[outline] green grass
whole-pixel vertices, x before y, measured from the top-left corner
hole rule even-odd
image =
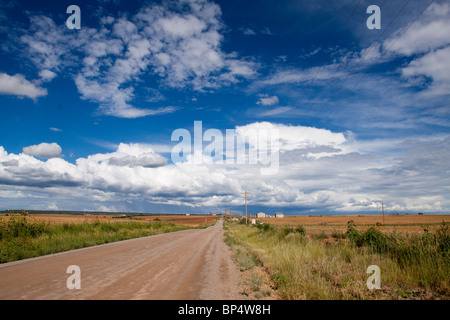
[[[233,236],[232,237],[228,231],[227,225],[224,225],[225,233],[225,241],[232,250],[232,257],[234,261],[235,261],[242,271],[249,270],[256,266],[260,264],[255,255],[253,254],[251,249],[241,241],[238,237]]]
[[[302,227],[292,228],[266,225],[249,226],[232,223],[227,223],[226,228],[227,242],[245,249],[245,254],[260,262],[270,274],[272,279],[277,285],[277,290],[282,299],[330,299],[334,300],[347,299],[417,299],[450,298],[450,226],[443,224],[435,233],[427,232],[412,234],[402,234],[393,232],[385,234],[372,227],[364,231],[357,231],[351,223],[346,233],[334,233],[331,238],[321,233],[313,233],[306,235]],[[372,291],[367,288],[366,281],[369,276],[366,271],[369,265],[378,265],[381,270],[382,289]]]
[[[0,263],[4,263],[49,254],[118,241],[170,232],[193,228],[187,226],[161,222],[139,222],[135,221],[107,222],[101,222],[97,219],[91,222],[77,223],[52,224],[40,221],[36,221],[21,214],[14,214],[7,218],[3,218],[0,223]]]

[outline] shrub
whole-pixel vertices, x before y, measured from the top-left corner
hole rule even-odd
[[[283,238],[287,236],[289,234],[293,232],[294,232],[294,230],[288,227],[285,227],[278,230],[278,231],[281,238]]]
[[[262,226],[261,228],[263,232],[267,232],[272,231],[275,229],[269,224],[265,223],[260,226]]]
[[[340,239],[344,239],[346,236],[346,234],[338,231],[336,230],[334,230],[331,235],[333,237],[331,238]]]
[[[278,273],[271,275],[271,280],[274,281],[277,287],[278,288],[282,286],[286,286],[289,282],[289,280],[285,275]]]
[[[385,250],[387,244],[387,240],[386,238],[381,231],[378,230],[373,227],[371,227],[357,237],[356,242],[358,246],[361,246],[365,244],[371,247],[377,251],[377,252],[381,252]]]
[[[245,218],[241,218],[238,223],[241,224],[246,224],[249,222]]]
[[[436,231],[436,236],[435,234],[437,244],[438,244],[439,249],[444,255],[448,255],[450,252],[450,229],[448,225],[443,222],[442,226]]]
[[[8,219],[2,219],[0,225],[0,239],[10,238],[25,237],[35,237],[40,235],[45,232],[49,229],[49,224],[41,221],[35,221],[31,220],[24,215],[20,214],[10,214]]]
[[[352,219],[351,221],[348,221],[348,225],[347,230],[345,234],[345,237],[349,239],[351,242],[355,243],[357,239],[358,239],[360,235],[358,231],[355,229],[355,225]]]
[[[365,232],[360,232],[356,230],[353,220],[348,221],[348,228],[345,235],[352,243],[359,247],[366,245],[370,246],[373,249],[378,252],[386,251],[388,241],[382,232],[373,227],[368,228]]]
[[[307,235],[306,234],[306,231],[304,227],[301,225],[300,225],[296,227],[295,232],[303,236]]]
[[[321,233],[316,233],[311,235],[312,238],[318,240],[323,240],[328,238],[328,237],[325,233],[324,231],[319,232]]]

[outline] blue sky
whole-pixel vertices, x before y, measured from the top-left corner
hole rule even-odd
[[[230,203],[237,212],[244,212],[242,191],[249,190],[249,210],[306,214],[380,212],[383,201],[388,212],[450,213],[450,121],[450,4],[446,1],[399,0],[391,1],[345,0],[341,1],[245,0],[122,1],[118,0],[78,1],[9,1],[0,4],[0,209],[23,208],[34,209],[190,213],[222,212]],[[216,128],[225,138],[227,129],[243,135],[249,130],[277,132],[276,146],[268,148],[277,156],[276,173],[264,176],[260,169],[268,163],[219,162],[216,154],[199,163],[188,157],[182,164],[172,160],[172,152],[179,141],[172,141],[171,136],[178,128],[194,134],[194,121],[201,121],[203,131]],[[81,29],[71,29],[66,26],[68,6],[74,4],[81,9]],[[368,29],[366,22],[371,15],[365,12],[370,5],[379,5],[381,12],[381,29]],[[233,158],[224,151],[220,160]]]

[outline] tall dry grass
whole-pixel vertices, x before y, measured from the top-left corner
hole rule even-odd
[[[297,229],[271,226],[267,224],[256,226],[249,226],[233,223],[228,223],[227,237],[235,239],[262,263],[271,274],[278,287],[278,292],[283,299],[405,299],[450,298],[450,277],[449,232],[448,225],[444,225],[434,234],[429,233],[413,235],[406,235],[395,233],[385,235],[372,228],[362,231],[355,231],[350,224],[346,233],[336,234],[331,239],[326,236],[305,235],[304,229],[297,227]],[[369,276],[366,272],[369,265],[378,265],[381,270],[382,289],[372,291],[367,288],[366,281]]]

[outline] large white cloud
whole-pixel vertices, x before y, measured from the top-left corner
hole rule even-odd
[[[52,206],[79,210],[106,207],[134,210],[138,208],[173,208],[178,211],[182,208],[219,208],[229,205],[242,207],[242,192],[246,190],[252,193],[249,199],[249,206],[268,206],[278,210],[285,208],[296,208],[318,212],[351,211],[378,211],[380,202],[384,202],[388,210],[400,210],[440,212],[450,212],[450,200],[447,193],[450,168],[448,163],[449,135],[404,139],[380,139],[369,141],[360,141],[347,134],[316,128],[261,122],[235,128],[236,132],[243,135],[260,130],[279,130],[279,169],[275,175],[262,175],[260,169],[263,164],[218,163],[214,161],[205,161],[197,165],[193,160],[176,164],[171,163],[155,152],[150,144],[120,144],[114,152],[94,154],[71,163],[61,158],[54,158],[44,161],[26,154],[9,154],[0,146],[0,195],[3,203],[18,203],[34,205],[44,208]]]
[[[447,47],[431,52],[422,57],[416,59],[409,63],[409,65],[402,69],[402,75],[407,78],[414,77],[427,77],[433,80],[432,81],[428,88],[427,94],[436,95],[446,95],[450,94],[449,87],[450,89],[450,46]]]
[[[261,145],[268,145],[270,142],[271,133],[276,133],[277,139],[277,149],[282,152],[286,151],[303,150],[313,151],[311,149],[324,147],[333,148],[339,148],[339,150],[336,149],[334,153],[338,152],[340,153],[347,149],[345,135],[342,133],[335,133],[329,130],[312,127],[307,127],[299,125],[289,125],[272,123],[267,121],[265,122],[258,122],[243,126],[236,127],[236,132],[240,134],[243,138],[253,134],[263,133],[267,132],[267,141]],[[310,156],[311,152],[306,154]]]
[[[50,81],[60,72],[80,70],[73,75],[75,83],[82,98],[98,103],[100,112],[109,115],[126,118],[132,118],[176,112],[179,108],[175,106],[154,108],[138,107],[133,103],[135,96],[135,83],[143,80],[147,74],[165,86],[175,88],[190,87],[197,91],[225,86],[256,75],[257,64],[247,59],[239,59],[236,54],[224,52],[221,48],[223,37],[221,33],[224,27],[220,19],[221,13],[220,7],[212,2],[203,0],[184,0],[176,2],[164,1],[162,5],[149,5],[144,7],[134,16],[109,17],[101,19],[101,27],[97,29],[84,27],[74,33],[55,23],[51,18],[42,16],[32,16],[30,31],[19,39],[27,46],[27,58],[31,59],[40,71],[42,81]]]
[[[415,21],[413,25],[406,25],[402,28],[398,30],[390,37],[383,42],[383,50],[389,50],[394,53],[409,56],[417,54],[425,53],[450,44],[450,40],[448,36],[450,32],[450,5],[447,3],[433,3],[424,13],[419,20]]]
[[[166,159],[158,155],[154,152],[152,147],[146,145],[140,144],[125,144],[121,143],[118,147],[116,152],[108,154],[100,154],[95,156],[91,156],[90,159],[100,162],[104,162],[110,165],[121,167],[125,166],[133,168],[135,167],[154,168],[166,165],[167,162]]]
[[[61,147],[56,143],[40,143],[42,144],[29,146],[23,148],[23,153],[32,156],[46,158],[51,158],[60,157],[60,155],[62,151]]]
[[[450,32],[450,3],[434,3],[424,12],[423,16],[412,25],[399,30],[384,42],[382,51],[390,51],[390,56],[405,56],[413,58],[408,64],[400,69],[402,76],[408,80],[412,85],[419,85],[425,88],[423,92],[426,97],[445,95],[449,94],[450,80],[450,61],[449,57],[450,53],[450,39],[448,35]],[[427,85],[426,78],[431,79]]]
[[[0,94],[12,95],[16,95],[22,97],[29,97],[27,98],[35,99],[41,96],[47,96],[47,90],[39,87],[27,80],[26,80],[24,76],[20,74],[18,74],[11,76],[5,73],[0,73]]]

